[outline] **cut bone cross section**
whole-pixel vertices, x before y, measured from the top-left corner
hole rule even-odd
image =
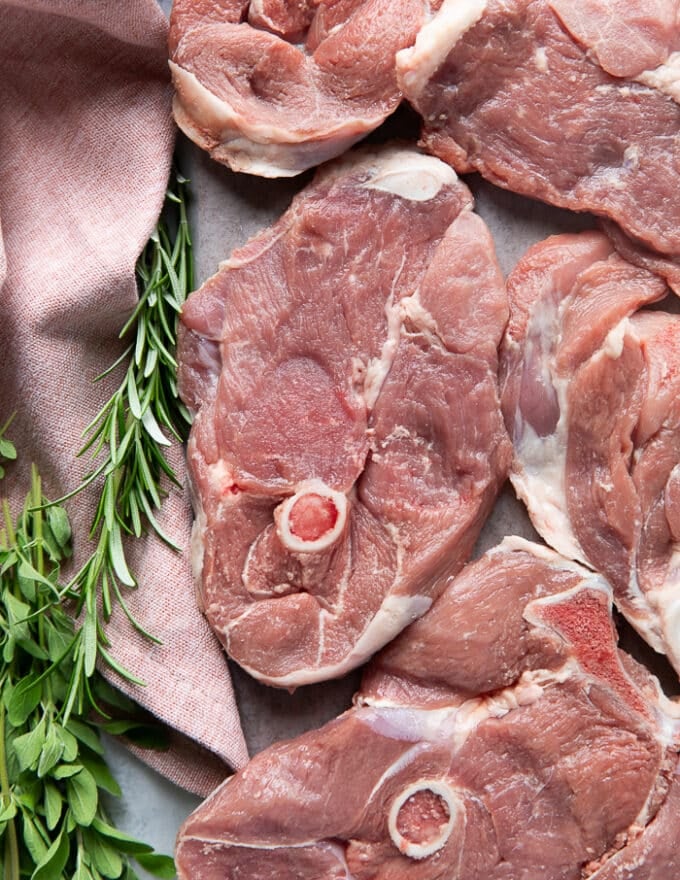
[[[345,495],[332,489],[320,480],[310,480],[299,485],[295,494],[284,501],[275,512],[277,534],[281,542],[289,551],[297,553],[318,553],[331,547],[343,533],[347,519],[347,499]]]
[[[388,819],[389,834],[393,843],[401,853],[412,859],[424,859],[434,854],[445,845],[451,834],[458,810],[457,798],[452,788],[439,780],[427,781],[421,780],[406,787],[394,801],[391,807]]]

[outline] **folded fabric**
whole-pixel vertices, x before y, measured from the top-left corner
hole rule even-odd
[[[136,303],[134,263],[151,232],[162,205],[174,141],[166,47],[166,20],[155,0],[121,0],[113,5],[95,0],[12,0],[0,3],[0,296],[3,379],[0,389],[0,423],[15,412],[11,435],[19,450],[19,460],[10,467],[0,490],[17,510],[27,490],[29,466],[35,461],[42,475],[46,494],[53,498],[75,489],[92,464],[76,457],[83,431],[115,387],[116,377],[95,384],[93,380],[122,352],[117,333]],[[133,631],[122,613],[115,611],[108,630],[115,658],[145,683],[145,688],[114,682],[171,727],[209,751],[180,747],[168,754],[145,753],[144,757],[181,786],[204,795],[233,768],[243,764],[247,756],[226,661],[196,606],[188,553],[177,554],[150,536],[131,547],[131,565],[140,587],[128,595],[131,612],[163,642],[157,646]],[[87,536],[97,499],[96,485],[69,501],[77,558],[86,558],[92,549]],[[185,492],[172,490],[160,516],[162,526],[180,546],[188,548],[191,514]],[[178,446],[170,451],[179,479],[184,477],[183,454]]]

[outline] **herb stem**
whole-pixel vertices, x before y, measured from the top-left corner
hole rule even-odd
[[[0,549],[8,549],[15,544],[15,537],[14,526],[12,521],[9,503],[6,499],[2,499],[2,508],[4,523],[4,527],[5,531],[4,540],[5,547]]]
[[[45,576],[44,544],[42,499],[42,482],[34,463],[31,470],[32,476],[31,484],[32,490],[32,498],[31,502],[33,522],[33,528],[35,536],[35,567],[41,576]],[[46,646],[45,621],[45,615],[40,613],[38,617],[38,645],[44,650]],[[45,683],[46,701],[50,706],[53,702],[52,679],[48,676]]]
[[[20,880],[19,850],[16,829],[13,818],[9,818],[6,830],[5,853],[5,880]],[[12,797],[7,767],[5,735],[6,737],[5,709],[4,702],[0,700],[0,790],[3,806],[9,805]]]
[[[36,567],[40,574],[44,575],[43,534],[43,513],[40,506],[42,501],[42,493],[41,480],[36,467],[32,464],[32,477],[31,481],[33,497],[32,503],[34,522],[34,532],[36,540]]]

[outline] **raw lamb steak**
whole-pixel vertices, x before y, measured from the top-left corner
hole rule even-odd
[[[605,575],[612,585],[617,605],[645,639],[680,668],[680,316],[655,310],[637,310],[667,293],[664,281],[648,271],[625,262],[599,232],[554,237],[531,248],[507,280],[512,310],[503,352],[503,409],[516,451],[511,476],[518,495],[525,501],[535,527],[548,543],[567,556],[584,561]]]
[[[430,6],[425,0],[298,0],[294,2],[267,0],[174,0],[170,23],[170,64],[175,88],[174,115],[181,129],[215,159],[237,170],[268,177],[291,176],[338,155],[377,126],[395,109],[401,100],[395,73],[395,53],[412,44]]]
[[[235,253],[186,304],[180,338],[180,381],[183,398],[197,414],[188,447],[196,505],[195,552],[204,612],[231,656],[253,675],[270,684],[291,687],[341,675],[362,662],[426,610],[469,553],[507,470],[511,450],[500,411],[497,380],[497,350],[507,319],[507,297],[488,230],[472,210],[471,194],[446,164],[412,150],[390,148],[361,153],[325,169],[276,224]]]
[[[680,727],[677,708],[663,697],[656,681],[630,657],[617,650],[609,587],[602,578],[544,548],[512,537],[464,570],[423,618],[409,628],[370,665],[354,707],[319,730],[267,749],[221,786],[186,821],[178,836],[177,865],[181,880],[410,880],[653,880],[670,880],[680,873],[680,779],[677,774]]]
[[[438,14],[420,31],[415,46],[398,54],[398,78],[405,95],[424,118],[423,145],[461,172],[478,171],[496,185],[573,210],[590,211],[613,219],[632,237],[663,254],[680,254],[680,52],[680,3],[672,0],[445,0]]]

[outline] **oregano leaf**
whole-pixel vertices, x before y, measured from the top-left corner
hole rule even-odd
[[[0,804],[0,822],[7,822],[15,817],[17,813],[17,809],[16,804],[13,800],[9,800],[6,804]]]
[[[96,817],[93,821],[92,828],[100,834],[116,844],[121,851],[132,854],[147,853],[153,852],[153,847],[134,838],[128,835],[107,823],[100,818]]]
[[[32,875],[31,880],[59,880],[68,859],[70,847],[68,836],[63,829],[62,831],[46,852],[36,867]]]
[[[0,436],[0,457],[1,457],[7,460],[15,460],[17,457],[17,451],[15,445],[7,438]]]
[[[104,755],[104,749],[96,729],[74,718],[70,718],[66,726],[66,730],[78,739],[81,743],[94,752],[101,755]]]
[[[94,880],[93,876],[89,868],[85,862],[81,859],[78,864],[71,880]]]
[[[110,771],[105,761],[98,756],[88,756],[83,754],[81,757],[83,764],[92,775],[98,787],[117,797],[122,794],[120,787]]]
[[[50,724],[47,730],[43,747],[41,751],[37,769],[38,778],[41,778],[52,770],[62,757],[64,750],[64,745],[58,734],[56,724]]]
[[[157,853],[135,855],[135,859],[142,868],[162,880],[172,880],[176,875],[176,867],[173,859],[169,856]]]
[[[65,763],[71,763],[75,761],[78,756],[79,752],[78,742],[74,735],[66,728],[60,725],[56,728],[56,732],[63,745],[63,759]]]
[[[94,777],[84,766],[79,772],[67,778],[66,785],[67,800],[75,821],[82,826],[89,826],[94,818],[96,813],[98,802],[98,790]]]
[[[53,830],[58,823],[62,813],[63,799],[59,789],[52,783],[46,780],[43,803],[46,825],[49,830]]]
[[[48,653],[39,644],[29,637],[30,638],[25,638],[17,639],[17,645],[28,654],[38,660],[48,660]]]
[[[17,737],[13,741],[13,748],[20,770],[23,771],[37,764],[43,748],[45,737],[45,719],[43,717],[35,728],[27,733]]]
[[[17,640],[24,639],[30,639],[30,628],[27,620],[31,613],[31,606],[17,598],[11,592],[6,591],[3,597],[8,616],[8,626],[10,634]]]
[[[118,851],[103,837],[89,830],[83,834],[86,845],[87,852],[93,868],[104,877],[114,880],[121,876],[125,864]]]
[[[26,811],[22,815],[22,837],[27,850],[34,863],[38,864],[46,854],[48,847],[36,827],[30,815]]]
[[[29,716],[36,708],[40,702],[42,693],[42,686],[36,675],[30,675],[23,679],[15,686],[8,691],[9,695],[6,701],[7,716],[10,723],[15,727],[20,727],[25,723]]]
[[[56,663],[60,661],[68,650],[69,646],[73,640],[73,634],[72,629],[67,629],[62,626],[56,625],[53,619],[45,621],[45,629],[49,658],[51,662]]]
[[[47,509],[47,520],[51,531],[57,543],[62,551],[69,547],[72,533],[68,516],[64,508],[55,504]]]
[[[59,780],[69,778],[80,772],[83,768],[83,764],[62,764],[55,768],[51,775],[55,779]]]

